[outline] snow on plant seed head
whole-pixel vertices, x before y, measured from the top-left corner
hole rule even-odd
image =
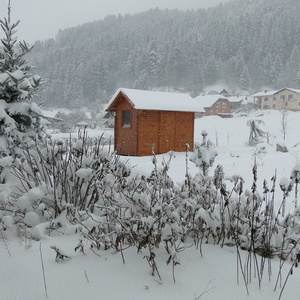
[[[289,179],[286,177],[282,177],[279,183],[280,187],[281,187],[282,191],[287,191],[289,186]]]

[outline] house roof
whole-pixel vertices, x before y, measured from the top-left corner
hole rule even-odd
[[[219,94],[215,94],[217,95],[209,95],[199,96],[195,98],[194,99],[202,106],[208,108],[206,107],[211,107],[214,103],[220,99],[223,99],[228,101],[227,97],[225,97]]]
[[[78,126],[88,126],[89,124],[88,123],[84,121],[81,121],[75,124]]]
[[[274,95],[276,92],[279,92],[274,90],[272,91],[267,91],[259,92],[254,94],[253,97],[257,97],[270,96]]]
[[[227,100],[231,103],[240,103],[248,97],[244,96],[229,96],[231,97],[226,97]]]
[[[104,119],[108,119],[112,117],[113,117],[113,113],[109,111],[108,113],[107,111],[103,117]]]
[[[283,89],[271,91],[267,91],[259,92],[253,95],[253,97],[257,97],[270,96],[274,95],[284,90],[288,90],[292,91],[296,93],[300,93],[300,89],[284,88]]]
[[[224,96],[229,97],[232,95],[225,89],[223,89],[219,94],[223,95]]]
[[[300,93],[300,89],[285,88],[281,89],[275,92],[275,94],[276,94],[284,90],[288,90],[292,91],[296,93]]]
[[[93,119],[92,116],[91,112],[87,111],[85,112],[84,113],[84,114],[87,120],[92,120]]]
[[[131,103],[135,109],[146,110],[176,111],[189,112],[204,112],[203,106],[201,105],[190,96],[188,94],[163,92],[142,90],[131,89],[123,88],[119,88],[116,92],[106,107],[105,111],[115,110],[114,102],[119,94],[123,93]]]
[[[51,110],[44,110],[42,111],[44,116],[52,118],[54,118],[61,114],[68,115],[71,113],[71,110],[67,109],[53,109]]]

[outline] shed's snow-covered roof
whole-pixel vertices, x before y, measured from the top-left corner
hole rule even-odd
[[[188,94],[163,92],[142,90],[131,89],[123,88],[119,88],[116,92],[108,104],[105,110],[113,110],[112,105],[119,93],[123,93],[128,99],[132,104],[135,109],[148,110],[175,111],[190,112],[204,112],[203,106],[196,101],[190,96]]]
[[[211,107],[214,103],[220,99],[224,99],[228,100],[228,98],[223,96],[224,95],[216,94],[214,95],[208,95],[198,96],[195,98],[194,98],[201,106],[206,107]]]

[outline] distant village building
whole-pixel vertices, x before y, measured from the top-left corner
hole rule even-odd
[[[204,112],[203,108],[189,95],[180,93],[173,93],[138,90],[120,88],[114,95],[108,104],[106,110],[115,114],[114,146],[118,154],[123,155],[142,156],[165,153],[171,150],[182,152],[186,150],[186,143],[193,149],[194,143],[194,118],[195,112]]]
[[[225,89],[223,89],[219,94],[223,95],[225,97],[231,97],[232,95]]]
[[[249,100],[247,96],[230,96],[226,99],[230,102],[231,108],[231,110],[234,111],[241,107],[243,105],[244,105],[248,104],[250,99]]]
[[[112,128],[114,128],[115,122],[115,118],[114,113],[109,111],[108,113],[107,111],[103,117],[104,121],[102,124],[103,127]]]
[[[90,127],[90,124],[84,121],[79,121],[81,122],[76,123],[76,128],[79,129],[84,129]]]
[[[284,110],[289,110],[296,111],[300,110],[300,89],[284,88],[282,89],[273,91],[269,91],[265,90],[265,91],[254,94],[253,96],[257,105],[259,109],[263,109]]]
[[[65,114],[62,110],[55,109],[53,110],[44,110],[42,111],[43,115],[44,118],[48,120],[51,125],[52,128],[64,127],[65,120],[64,118],[67,113],[70,113],[67,110]]]
[[[93,120],[91,112],[87,111],[82,111],[80,120],[76,123],[76,128],[81,129],[87,128],[91,128],[95,127],[95,120]]]
[[[217,95],[209,95],[199,96],[195,98],[198,104],[204,108],[204,112],[202,112],[196,113],[196,118],[200,118],[200,117],[213,115],[226,116],[230,116],[232,111],[230,102],[227,98],[219,94],[215,94]]]
[[[53,109],[49,110],[43,110],[43,115],[45,116],[53,119],[64,120],[65,116],[69,115],[72,111],[68,109]]]

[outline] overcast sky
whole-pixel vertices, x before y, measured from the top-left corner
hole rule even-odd
[[[32,44],[37,40],[42,40],[55,37],[58,30],[101,19],[108,15],[112,15],[141,12],[156,7],[163,9],[167,8],[172,9],[177,8],[183,10],[189,9],[206,8],[230,0],[11,0],[11,17],[12,21],[20,20],[17,36],[19,40],[24,40]],[[7,16],[7,6],[8,0],[0,0],[0,18],[2,19]],[[0,38],[4,34],[0,32]]]

